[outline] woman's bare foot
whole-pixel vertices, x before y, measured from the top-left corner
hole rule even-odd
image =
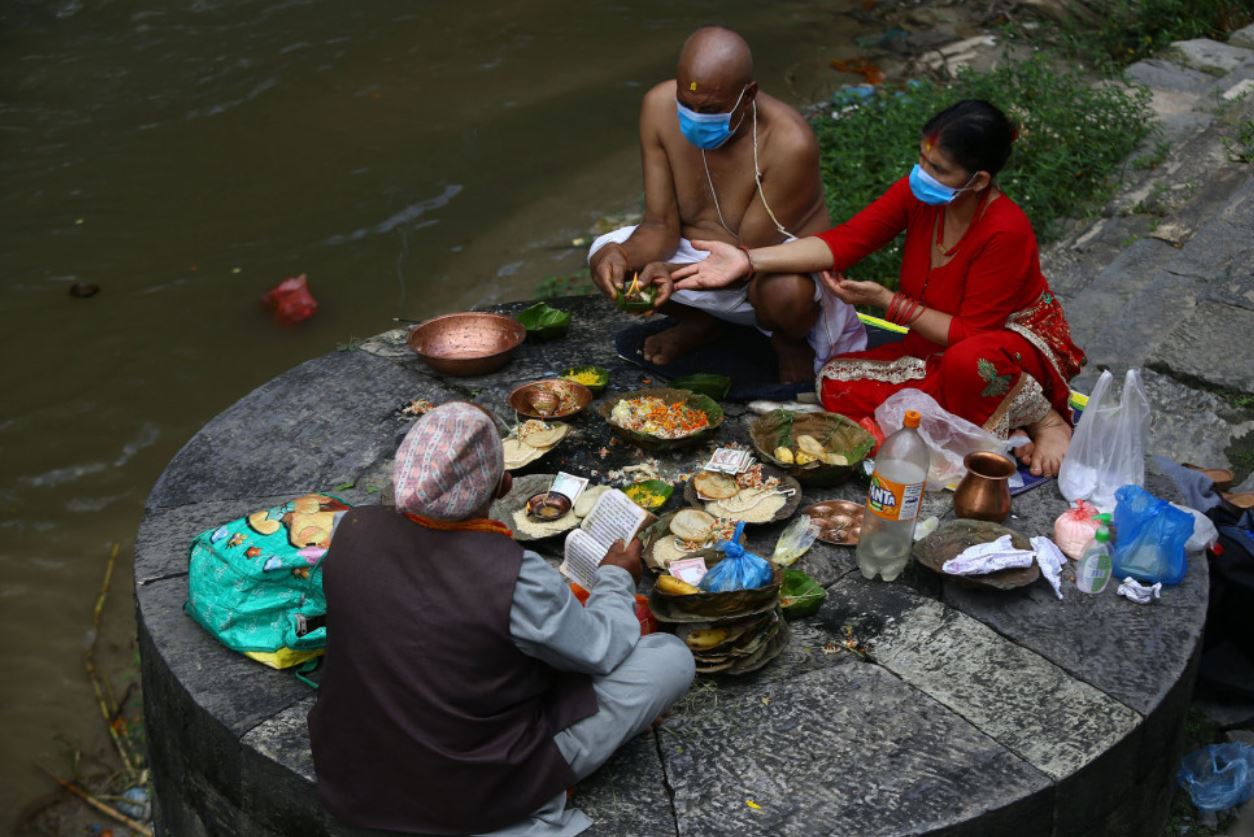
[[[773,347],[777,356],[779,379],[781,383],[790,384],[813,381],[815,377],[814,366],[815,352],[805,339],[795,340],[777,332],[771,338]]]
[[[643,356],[646,361],[659,366],[665,366],[712,339],[718,331],[718,320],[700,311],[677,316],[677,324],[657,334],[647,337],[643,346]]]
[[[1067,451],[1072,433],[1070,425],[1052,408],[1043,418],[1025,428],[1032,441],[1016,449],[1015,453],[1024,464],[1029,466],[1031,473],[1036,476],[1056,477],[1058,473],[1063,459]]]

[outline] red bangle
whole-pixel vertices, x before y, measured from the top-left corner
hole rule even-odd
[[[895,322],[894,320],[895,310],[899,303],[900,294],[894,292],[885,310],[885,319],[891,322]]]
[[[892,305],[891,303],[886,319],[897,324],[903,324],[903,316],[906,310],[913,302],[908,296],[903,293],[894,293]]]

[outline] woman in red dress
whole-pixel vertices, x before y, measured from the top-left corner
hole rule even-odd
[[[1068,383],[1084,364],[1084,354],[1073,342],[1061,307],[1040,270],[1038,245],[1025,213],[996,186],[995,177],[1010,156],[1014,130],[1004,114],[988,102],[967,99],[937,114],[923,127],[918,165],[852,219],[828,232],[771,247],[748,250],[719,242],[693,242],[693,246],[710,252],[708,259],[676,270],[671,277],[677,289],[717,288],[757,271],[784,273],[822,271],[826,285],[846,303],[883,308],[886,318],[911,328],[903,341],[830,358],[819,373],[817,388],[825,409],[859,419],[873,415],[875,408],[896,391],[910,387],[927,392],[944,408],[1004,438],[1014,429],[1024,428],[1033,442],[1016,451],[1035,474],[1056,475],[1070,438]],[[889,243],[904,230],[905,242],[897,294],[877,282],[847,280],[842,272]]]

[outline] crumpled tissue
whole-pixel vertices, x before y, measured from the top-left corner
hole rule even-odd
[[[1137,604],[1149,604],[1154,600],[1160,598],[1162,586],[1161,582],[1150,585],[1143,584],[1131,577],[1126,577],[1117,589],[1117,594],[1124,597]]]
[[[1061,600],[1063,596],[1061,585],[1061,568],[1067,564],[1067,559],[1057,544],[1047,537],[1043,536],[1038,536],[1029,539],[1035,551],[1036,559],[1044,576],[1053,589],[1057,598]]]
[[[944,573],[952,575],[981,575],[1001,570],[1026,567],[1031,565],[1035,559],[1035,551],[1018,549],[1012,545],[1012,536],[1004,535],[996,540],[971,546],[955,557],[946,562],[942,567]]]
[[[1028,567],[1035,561],[1040,567],[1041,571],[1059,599],[1063,598],[1061,587],[1061,570],[1067,560],[1054,542],[1045,536],[1031,538],[1032,550],[1020,550],[1012,545],[1012,535],[1005,535],[994,541],[974,545],[948,561],[942,567],[942,572],[951,575],[981,575],[1001,570]]]

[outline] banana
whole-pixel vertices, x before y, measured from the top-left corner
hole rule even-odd
[[[699,629],[689,632],[685,640],[690,649],[699,651],[712,648],[723,642],[727,637],[729,633],[726,628],[711,628],[709,629]]]
[[[673,576],[664,574],[659,576],[655,584],[656,589],[660,592],[670,595],[690,595],[700,593],[700,589]]]
[[[775,448],[774,456],[777,460],[785,464],[794,464],[794,457],[793,453],[789,448],[782,446]]]

